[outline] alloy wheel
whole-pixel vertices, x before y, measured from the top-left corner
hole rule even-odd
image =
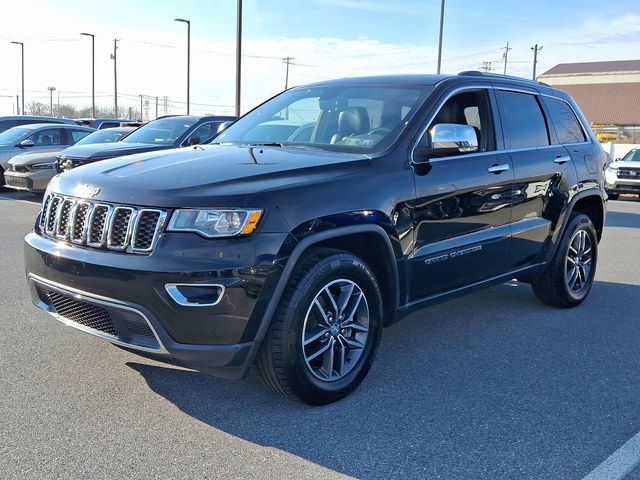
[[[565,267],[565,279],[570,292],[577,294],[581,293],[589,284],[593,258],[592,241],[587,231],[583,230],[578,230],[574,235],[570,243],[566,258]]]

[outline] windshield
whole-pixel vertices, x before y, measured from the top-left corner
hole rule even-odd
[[[275,144],[279,146],[297,145],[338,151],[370,153],[384,150],[396,140],[431,88],[422,86],[356,85],[331,85],[325,86],[296,88],[285,92],[267,102],[241,118],[218,136],[213,143],[225,143],[249,145]]]
[[[634,149],[627,153],[622,159],[622,161],[629,162],[640,162],[640,149]]]
[[[102,143],[109,143],[117,141],[125,135],[131,131],[123,131],[119,130],[113,131],[109,129],[105,129],[94,132],[86,136],[76,143],[75,145],[91,144]]]
[[[168,145],[173,143],[187,131],[192,126],[197,122],[197,118],[190,117],[186,118],[182,117],[171,117],[152,121],[139,128],[121,141],[131,143],[138,143],[159,144]]]
[[[0,133],[0,145],[15,145],[24,138],[33,132],[33,130],[22,127],[14,127]]]

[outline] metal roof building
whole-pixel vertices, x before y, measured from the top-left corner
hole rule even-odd
[[[539,80],[569,93],[576,101],[587,118],[592,124],[600,126],[616,126],[622,137],[631,140],[640,140],[640,132],[639,128],[623,128],[640,126],[640,60],[625,60],[623,61],[613,61],[559,64],[539,76]]]

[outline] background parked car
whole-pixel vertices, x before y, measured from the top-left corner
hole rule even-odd
[[[1,133],[13,127],[23,125],[39,123],[44,123],[67,124],[73,125],[78,124],[72,120],[63,118],[39,116],[0,116],[0,133]]]
[[[73,144],[96,129],[79,126],[74,123],[70,125],[62,124],[33,124],[14,127],[0,134],[0,188],[5,184],[4,173],[7,169],[9,160],[20,153],[30,153],[57,152]]]
[[[19,154],[10,159],[8,168],[4,175],[7,187],[39,193],[45,190],[52,177],[58,173],[56,166],[57,158],[60,150],[44,152]],[[132,127],[120,127],[95,131],[91,128],[84,127],[87,131],[87,135],[76,142],[75,145],[84,144],[109,143],[116,142],[136,129]]]
[[[75,122],[80,125],[86,126],[100,130],[100,129],[104,129],[118,127],[122,126],[122,124],[128,124],[132,122],[132,120],[125,119],[105,118],[81,118],[79,119],[75,119]]]
[[[104,145],[77,145],[66,150],[58,156],[58,166],[62,172],[85,164],[120,156],[198,144],[208,141],[217,135],[219,126],[223,123],[236,120],[236,117],[228,116],[166,116],[147,123],[118,142]]]

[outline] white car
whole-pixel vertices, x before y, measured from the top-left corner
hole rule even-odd
[[[609,165],[605,173],[605,188],[609,198],[613,200],[617,199],[620,194],[636,194],[640,195],[640,149],[637,148],[630,151],[622,158]]]

